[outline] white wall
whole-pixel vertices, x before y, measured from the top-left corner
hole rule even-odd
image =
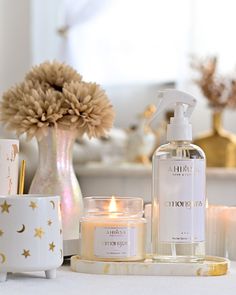
[[[158,105],[157,94],[158,90],[164,87],[164,85],[151,83],[134,83],[132,84],[125,84],[113,85],[105,86],[104,88],[112,101],[114,107],[116,111],[115,124],[118,126],[125,128],[129,127],[129,125],[135,125],[138,121],[138,115],[143,112],[147,105],[151,104]],[[171,88],[166,84],[165,88]]]
[[[0,0],[0,34],[1,38],[0,43],[0,94],[11,86],[23,79],[25,74],[33,64],[36,64],[48,59],[53,59],[58,58],[59,52],[59,44],[61,40],[56,31],[59,10],[62,0]]]
[[[30,68],[31,64],[31,34],[30,11],[30,0],[22,0],[18,1],[12,0],[0,0],[0,34],[1,38],[0,43],[0,94],[9,87],[17,82],[21,81],[24,76],[26,71]]]
[[[60,59],[60,50],[62,39],[58,34],[57,31],[59,25],[60,13],[62,2],[62,0],[31,0],[31,15],[32,37],[32,60],[33,64],[37,64],[47,60]]]

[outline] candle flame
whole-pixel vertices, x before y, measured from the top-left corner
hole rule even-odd
[[[116,212],[117,212],[117,206],[116,201],[114,196],[112,196],[108,209],[109,213]]]

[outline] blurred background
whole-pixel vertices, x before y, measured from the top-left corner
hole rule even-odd
[[[20,0],[0,0],[0,95],[12,85],[21,81],[32,66],[47,60],[57,60],[65,62],[77,69],[83,76],[84,80],[98,83],[105,89],[116,110],[115,128],[111,132],[109,146],[107,139],[88,141],[87,139],[81,140],[75,149],[74,161],[81,166],[75,166],[84,195],[97,194],[109,194],[115,191],[121,194],[145,195],[146,200],[150,200],[150,191],[151,175],[150,158],[154,148],[165,142],[166,118],[172,114],[168,112],[158,119],[153,133],[148,135],[145,130],[141,135],[134,132],[141,127],[143,120],[147,120],[155,111],[157,103],[157,90],[165,88],[175,88],[192,93],[200,100],[192,118],[194,138],[201,137],[204,132],[211,130],[214,119],[212,108],[200,88],[194,81],[198,75],[191,66],[194,57],[202,59],[212,56],[218,57],[217,72],[226,77],[236,78],[236,55],[235,22],[236,1],[232,0],[164,0]],[[236,167],[236,140],[230,135],[227,143],[218,145],[216,140],[209,145],[214,153],[219,147],[226,152],[228,146],[232,147],[230,160],[223,157],[222,163],[217,164],[218,154],[215,154],[213,164],[208,166]],[[29,158],[31,165],[27,169],[31,179],[38,161],[35,155],[37,146],[35,140],[29,144],[22,141],[21,148],[23,155]],[[234,108],[225,108],[222,114],[222,126],[229,132],[236,133],[236,116]],[[131,162],[137,162],[150,165],[142,168],[114,168],[114,163],[127,159]],[[231,181],[229,195],[234,196],[236,174],[231,171],[221,190],[220,195],[229,185],[227,181]],[[113,163],[113,168],[97,166],[81,167],[84,162],[94,162]],[[225,172],[215,172],[207,175],[215,182],[219,182],[219,177],[224,177]],[[211,186],[210,195],[216,195],[220,187]],[[110,178],[109,185],[105,187],[108,175]],[[141,146],[141,156],[139,151],[134,150]],[[2,128],[2,136],[7,136]],[[127,155],[123,154],[126,147]],[[127,175],[132,178],[127,181]],[[153,135],[157,138],[154,143]]]
[[[182,0],[178,1],[170,0],[98,0],[23,0],[19,1],[9,0],[0,0],[0,94],[14,83],[21,81],[31,66],[47,60],[55,59],[67,62],[78,70],[87,81],[94,81],[102,85],[107,91],[117,111],[116,122],[116,127],[127,127],[137,120],[136,115],[142,111],[148,103],[157,103],[156,94],[159,87],[166,83],[173,83],[180,89],[189,91],[201,99],[193,118],[194,136],[210,128],[211,117],[207,102],[192,81],[194,74],[190,66],[190,56],[205,57],[209,55],[217,55],[219,59],[219,68],[222,73],[230,73],[235,71],[236,62],[235,17],[236,4],[234,0]],[[224,115],[224,125],[226,129],[236,132],[236,117],[234,111],[227,111]]]

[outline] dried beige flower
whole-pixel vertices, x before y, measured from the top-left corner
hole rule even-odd
[[[87,133],[89,137],[97,137],[105,135],[105,132],[112,127],[114,116],[114,111],[104,91],[96,83],[91,83],[81,82],[81,75],[67,65],[56,62],[47,62],[35,67],[27,74],[24,82],[11,88],[3,94],[2,100],[0,103],[0,119],[9,129],[14,130],[19,134],[26,133],[29,139],[36,135],[39,139],[48,132],[48,127],[55,126],[63,128],[76,129],[80,135]]]
[[[43,63],[33,67],[30,71],[26,76],[25,79],[28,80],[34,81],[40,84],[45,89],[52,88],[57,91],[62,92],[63,85],[66,83],[70,83],[72,81],[81,81],[82,77],[78,72],[68,65],[55,61],[51,62],[47,61]]]
[[[105,135],[107,130],[111,128],[114,120],[114,111],[112,106],[109,101],[107,96],[103,89],[96,83],[74,82],[65,85],[63,89],[63,93],[65,97],[65,107],[68,108],[68,114],[64,116],[59,120],[60,124],[65,126],[73,124],[78,129],[80,134],[86,133],[89,137],[100,137]]]
[[[23,133],[26,133],[29,139],[36,135],[40,139],[47,131],[47,127],[51,126],[55,126],[59,118],[61,118],[66,111],[62,106],[64,100],[63,95],[56,91],[49,89],[46,92],[39,88],[37,90],[33,88],[29,89],[27,88],[29,87],[28,82],[25,82],[13,88],[12,88],[4,94],[1,104],[1,120],[7,125],[8,129],[12,130],[16,130],[17,134],[19,135]],[[22,92],[25,88],[26,92]]]

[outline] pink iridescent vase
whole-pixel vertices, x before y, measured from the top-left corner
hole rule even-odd
[[[77,254],[79,249],[79,219],[83,212],[83,202],[81,190],[73,168],[72,159],[73,146],[76,136],[76,130],[67,130],[59,128],[48,128],[48,134],[39,140],[38,139],[39,155],[39,163],[34,177],[30,187],[29,193],[60,195],[61,199],[62,220],[64,256],[68,256],[73,254]]]

